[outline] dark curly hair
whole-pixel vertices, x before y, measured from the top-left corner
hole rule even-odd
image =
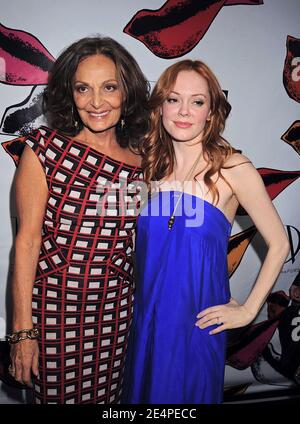
[[[62,52],[55,62],[49,74],[48,85],[45,91],[44,100],[44,108],[51,126],[70,136],[75,136],[82,130],[83,126],[76,108],[73,98],[73,81],[78,65],[83,59],[96,54],[101,54],[109,58],[115,63],[117,74],[122,90],[124,98],[122,108],[122,117],[125,121],[125,126],[122,131],[120,121],[116,127],[117,142],[123,147],[129,147],[138,151],[144,136],[148,129],[149,121],[148,106],[148,99],[150,90],[150,86],[136,61],[133,57],[124,47],[114,40],[108,37],[97,36],[83,38],[72,44]],[[75,128],[75,121],[79,123]]]

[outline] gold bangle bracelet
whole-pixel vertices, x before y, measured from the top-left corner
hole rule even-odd
[[[7,340],[9,344],[14,344],[18,343],[23,340],[30,339],[38,339],[39,335],[39,330],[36,328],[32,328],[30,329],[24,329],[17,331],[13,332],[10,334],[6,336],[6,340]]]

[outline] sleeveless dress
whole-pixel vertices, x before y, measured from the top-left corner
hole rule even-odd
[[[34,382],[35,403],[116,403],[120,401],[121,385],[123,377],[124,358],[132,315],[133,277],[132,250],[136,219],[136,208],[137,198],[132,187],[130,194],[126,192],[127,184],[135,186],[141,176],[141,169],[113,159],[52,129],[42,127],[21,140],[29,145],[37,156],[45,172],[49,193],[43,225],[42,241],[37,273],[33,288],[32,306],[34,323],[40,331],[39,347],[40,351],[39,376]]]
[[[168,221],[180,194],[173,191],[163,191],[153,196],[142,211],[138,221],[136,249],[137,275],[133,322],[127,355],[123,399],[123,403],[166,404],[198,404],[221,403],[223,394],[226,336],[224,332],[214,335],[207,334],[216,326],[209,327],[203,330],[195,326],[197,314],[204,309],[214,305],[227,303],[230,299],[229,282],[227,266],[227,245],[231,230],[231,224],[220,210],[211,204],[196,196],[184,193],[176,213],[176,217],[172,229],[168,231]]]

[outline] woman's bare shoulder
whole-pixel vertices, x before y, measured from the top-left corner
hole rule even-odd
[[[127,163],[128,163],[132,166],[142,167],[141,166],[142,158],[140,154],[134,152],[129,149],[128,149],[126,153],[127,153],[126,159]]]
[[[228,157],[224,163],[223,167],[221,168],[226,169],[228,169],[238,167],[241,165],[248,164],[252,164],[251,160],[246,156],[240,153],[234,153]]]

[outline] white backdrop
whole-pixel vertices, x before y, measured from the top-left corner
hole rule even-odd
[[[241,148],[258,169],[262,167],[290,171],[299,169],[299,157],[296,151],[281,140],[281,136],[300,115],[299,104],[290,98],[284,88],[282,79],[286,50],[287,35],[300,38],[300,0],[265,0],[263,5],[234,5],[222,8],[203,38],[184,58],[201,59],[211,67],[219,79],[223,89],[229,91],[228,99],[232,106],[232,112],[228,121],[225,136],[235,147]],[[7,27],[21,30],[34,34],[55,58],[64,47],[81,37],[98,33],[112,37],[121,43],[134,55],[148,79],[154,82],[166,67],[179,59],[162,59],[156,56],[143,44],[136,39],[124,33],[123,29],[137,11],[144,8],[158,9],[164,4],[164,0],[88,0],[42,1],[38,0],[0,0],[0,23]],[[12,159],[0,148],[0,192],[1,196],[0,219],[0,339],[6,334],[7,308],[7,282],[9,278],[9,259],[13,238],[10,192],[15,168]],[[260,260],[255,250],[250,246],[246,251],[240,265],[231,279],[232,294],[241,300],[245,297],[254,281],[260,266]],[[299,199],[300,181],[296,180],[273,201],[285,225],[300,229]],[[0,117],[9,106],[24,101],[33,87],[0,84]],[[284,266],[275,288],[287,291],[299,268],[299,253]],[[232,235],[250,226],[247,216],[234,225]],[[0,402],[18,402],[23,400],[10,398],[0,387]],[[295,230],[292,238],[295,250],[300,240]],[[14,137],[0,134],[0,143]],[[266,319],[266,313],[264,308],[258,320]]]

